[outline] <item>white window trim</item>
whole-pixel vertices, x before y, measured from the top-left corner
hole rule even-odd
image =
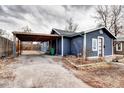
[[[92,51],[97,51],[97,49],[98,43],[96,38],[92,38],[92,46]],[[94,44],[93,43],[96,42],[95,44],[96,44],[97,45],[93,46]],[[95,46],[95,50],[94,48]]]
[[[100,36],[98,36],[98,42],[99,42],[99,38],[102,38],[103,40],[103,52],[102,53],[104,58],[104,45],[105,45],[104,41],[104,37]],[[99,56],[99,43],[98,44],[98,58]]]
[[[122,51],[122,42],[120,42],[121,46],[120,50],[118,50],[118,44],[116,44],[116,51]]]

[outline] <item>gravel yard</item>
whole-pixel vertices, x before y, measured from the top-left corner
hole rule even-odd
[[[3,69],[0,69],[0,87],[11,87],[28,88],[40,88],[44,87],[51,88],[69,88],[90,87],[79,79],[74,76],[71,72],[63,67],[62,62],[61,64],[59,63],[60,61],[58,63],[53,61],[51,57],[46,56],[42,55],[32,56],[34,55],[23,55],[19,57],[18,56],[15,60],[17,61],[15,63],[11,63],[3,67]]]

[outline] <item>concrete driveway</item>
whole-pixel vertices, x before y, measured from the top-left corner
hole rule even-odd
[[[8,65],[8,67],[12,69],[13,73],[14,77],[15,76],[14,80],[9,83],[8,86],[4,86],[7,87],[13,87],[30,88],[37,88],[41,87],[54,88],[86,88],[90,87],[79,79],[74,76],[71,72],[64,68],[62,64],[61,60],[60,58],[59,62],[54,62],[53,57],[54,59],[54,56],[50,57],[50,56],[41,55],[40,53],[37,55],[23,55],[17,58],[16,57],[17,63],[15,64]]]

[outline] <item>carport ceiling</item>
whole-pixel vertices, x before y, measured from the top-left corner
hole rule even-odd
[[[61,36],[48,34],[34,33],[20,32],[12,32],[14,36],[15,35],[19,40],[24,41],[33,41],[42,42],[47,41],[54,40],[60,37]]]

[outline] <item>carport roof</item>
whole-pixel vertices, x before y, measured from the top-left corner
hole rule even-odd
[[[60,37],[61,36],[48,34],[34,33],[22,32],[18,32],[14,31],[16,32],[12,32],[14,36],[15,35],[19,40],[24,41],[36,41],[40,42],[38,41],[42,42],[46,41],[55,40],[55,39]]]

